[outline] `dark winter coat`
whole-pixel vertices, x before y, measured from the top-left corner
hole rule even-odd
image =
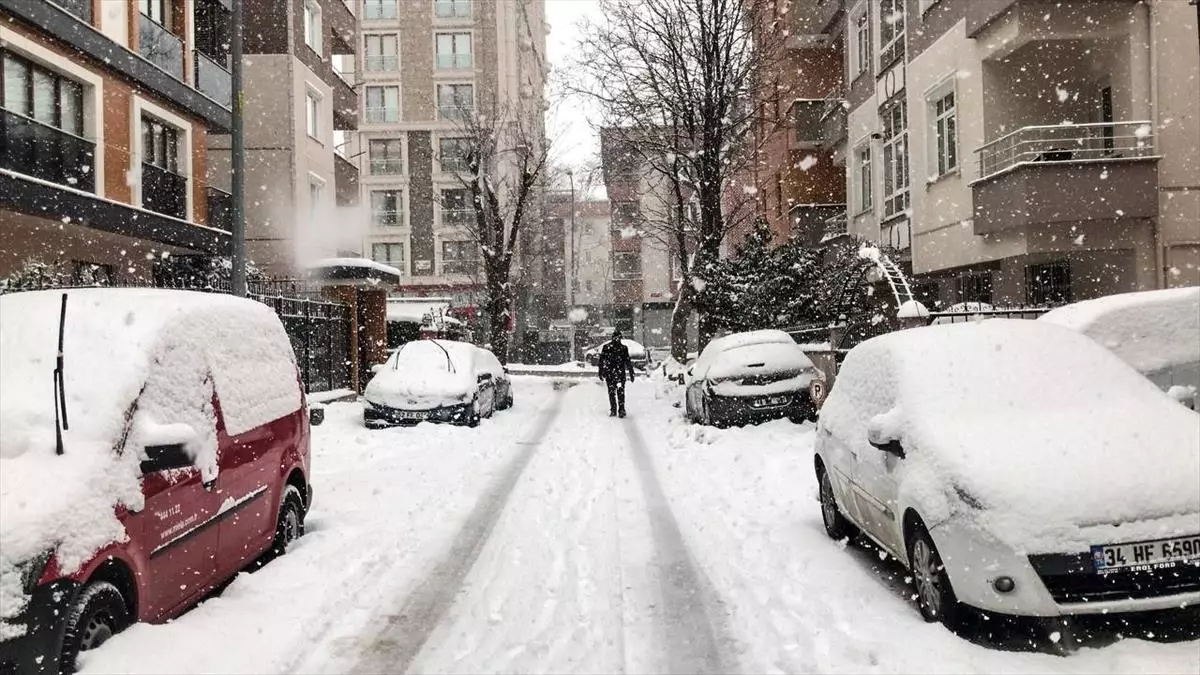
[[[631,381],[634,376],[634,369],[630,357],[628,348],[622,343],[618,341],[608,341],[602,348],[598,359],[599,375],[601,379],[608,381],[624,381],[626,373]]]

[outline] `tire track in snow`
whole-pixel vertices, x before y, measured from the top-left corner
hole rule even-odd
[[[561,410],[563,398],[561,392],[550,407],[543,411],[529,436],[517,444],[525,447],[507,469],[481,497],[463,525],[447,553],[407,597],[396,614],[386,618],[387,622],[378,629],[377,636],[353,668],[354,673],[399,673],[406,672],[450,607],[494,528],[514,487]]]
[[[731,671],[722,658],[720,646],[733,644],[723,627],[725,623],[712,621],[706,608],[717,599],[715,591],[697,571],[672,510],[659,482],[653,464],[637,426],[631,421],[625,426],[631,454],[640,478],[654,538],[655,560],[661,571],[659,577],[664,607],[662,614],[669,673],[725,673]]]

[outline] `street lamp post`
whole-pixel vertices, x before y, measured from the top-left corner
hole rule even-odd
[[[568,318],[570,325],[570,357],[572,361],[576,359],[576,318],[575,313],[576,259],[577,255],[576,246],[575,205],[575,189],[573,179],[573,171],[569,169],[565,172],[569,180],[570,192],[570,277],[568,281],[569,303]]]
[[[245,175],[243,71],[242,65],[243,47],[243,0],[231,0],[231,80],[232,96],[231,155],[232,241],[231,264],[231,292],[235,295],[244,297],[247,293],[245,236]]]

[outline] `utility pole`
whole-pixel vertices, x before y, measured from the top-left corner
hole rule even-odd
[[[573,171],[569,168],[566,173],[569,180],[570,190],[570,277],[568,281],[569,295],[569,303],[568,318],[570,325],[570,360],[576,360],[576,319],[575,311],[576,263],[577,251],[576,246],[575,207],[575,189],[573,179]]]
[[[232,177],[231,193],[233,202],[232,219],[231,290],[234,295],[243,297],[247,295],[245,225],[245,178],[243,68],[243,0],[232,0],[231,7],[231,77],[232,99],[231,157]]]

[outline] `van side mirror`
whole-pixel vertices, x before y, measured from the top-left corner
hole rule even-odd
[[[309,409],[309,416],[310,426],[318,426],[323,423],[325,416],[325,411],[323,407],[313,407]]]
[[[172,443],[174,444],[150,445],[145,447],[147,459],[140,463],[141,471],[145,474],[174,469],[190,467],[194,464],[191,457],[186,451],[183,443]]]
[[[885,442],[878,442],[871,439],[870,444],[874,447],[885,453],[890,454],[902,459],[906,457],[906,453],[900,441],[892,439]]]

